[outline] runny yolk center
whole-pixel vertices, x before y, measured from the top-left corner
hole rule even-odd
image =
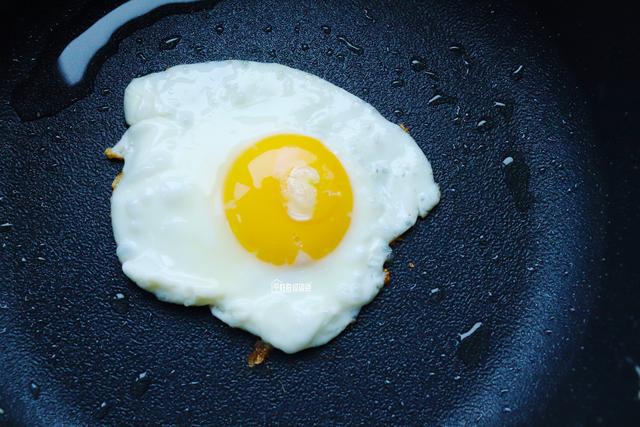
[[[342,239],[350,224],[353,199],[349,178],[339,160],[318,140],[312,137],[294,134],[278,134],[261,140],[248,148],[237,157],[226,175],[223,191],[223,198],[226,217],[232,231],[242,246],[262,260],[277,265],[290,264],[320,259],[334,250]]]

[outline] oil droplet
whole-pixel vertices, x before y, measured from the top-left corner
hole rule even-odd
[[[183,427],[190,426],[192,425],[191,418],[191,412],[189,408],[185,408],[182,412],[178,414],[178,416],[176,420],[176,423],[178,427]]]
[[[476,124],[476,131],[482,133],[489,131],[492,128],[493,124],[490,118],[481,118]]]
[[[324,34],[328,35],[331,34],[331,27],[327,25],[323,25],[322,27],[321,25],[321,30]]]
[[[348,40],[345,36],[341,35],[337,37],[337,40],[341,42],[352,52],[358,55],[362,55],[364,53],[364,49]]]
[[[263,28],[263,31],[266,33],[271,33],[272,31],[272,27],[271,25],[267,25],[267,26]]]
[[[99,406],[95,413],[94,414],[95,419],[100,420],[104,418],[107,415],[111,408],[111,406],[108,402],[104,401],[99,405]]]
[[[413,71],[418,72],[426,70],[427,67],[426,62],[424,58],[417,56],[415,56],[411,58],[410,62],[410,66]]]
[[[392,87],[400,87],[404,86],[404,80],[400,79],[396,79],[392,81],[391,84]]]
[[[132,394],[137,397],[144,395],[149,388],[151,383],[151,376],[148,371],[144,371],[137,376],[133,384],[132,389]]]
[[[446,95],[445,94],[436,92],[427,102],[427,105],[431,106],[435,106],[447,104],[454,104],[457,102],[457,98]]]
[[[370,11],[366,8],[364,10],[364,14],[365,18],[372,22],[376,22],[374,18],[370,15]]]
[[[469,330],[463,333],[459,334],[459,339],[460,343],[464,342],[467,339],[473,336],[478,330],[482,325],[482,322],[476,322]]]
[[[476,364],[481,362],[488,352],[490,335],[484,326],[482,322],[477,322],[468,330],[458,334],[456,356],[466,364]]]
[[[441,289],[439,288],[432,288],[429,293],[429,296],[432,301],[437,303],[438,302],[442,301],[444,295]]]
[[[431,79],[436,81],[439,80],[439,79],[436,73],[431,71],[424,71],[425,74],[431,78]]]
[[[460,106],[457,106],[456,109],[453,120],[454,124],[460,124],[462,121],[462,115]]]
[[[449,47],[449,51],[450,51],[460,56],[462,61],[465,68],[465,74],[469,75],[471,66],[471,61],[464,47],[460,45],[453,45]]]
[[[214,28],[215,32],[220,35],[223,34],[224,30],[224,26],[221,22],[220,24],[217,24]]]
[[[12,105],[22,121],[29,121],[53,115],[77,101],[91,92],[92,88],[91,80],[107,57],[102,49],[111,44],[116,44],[130,32],[129,27],[136,20],[165,5],[174,5],[168,14],[175,13],[186,8],[211,7],[200,0],[128,0],[109,12],[96,21],[82,33],[66,44],[61,51],[44,52],[42,56],[27,78],[18,85],[12,94]],[[68,41],[68,31],[59,30],[52,34],[52,45],[59,46]],[[43,100],[42,93],[48,93],[47,97]],[[164,14],[155,14],[156,18]],[[138,55],[145,60],[145,55]],[[194,6],[197,2],[201,6]]]
[[[0,232],[8,232],[12,230],[13,228],[13,224],[8,222],[7,222],[0,225]]]
[[[181,40],[181,36],[177,35],[173,35],[166,38],[161,41],[159,47],[160,50],[170,50],[174,49],[178,45]]]
[[[518,65],[511,75],[514,80],[519,80],[523,77],[524,67],[523,65]]]
[[[510,100],[496,100],[493,104],[494,107],[501,116],[502,116],[505,121],[509,121],[513,115],[514,107],[514,102]]]
[[[112,307],[117,313],[121,314],[125,314],[127,313],[129,309],[129,305],[127,297],[123,294],[122,293],[118,293],[113,297],[112,302]]]
[[[35,400],[39,399],[39,398],[41,394],[41,390],[40,386],[35,383],[36,382],[31,382],[29,385],[29,390],[31,394],[33,399]]]
[[[161,6],[172,3],[191,3],[197,0],[163,0],[157,1],[143,0],[127,1],[113,10],[97,21],[93,25],[67,45],[58,58],[58,67],[67,84],[72,85],[79,83],[83,78],[88,66],[99,50],[107,44],[116,31],[133,20],[148,13]]]

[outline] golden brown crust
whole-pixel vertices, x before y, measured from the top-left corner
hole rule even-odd
[[[115,189],[119,183],[122,178],[123,174],[122,172],[119,172],[114,179],[111,184],[112,190],[116,190]]]
[[[272,349],[272,346],[262,340],[258,339],[255,344],[253,351],[249,355],[247,360],[248,366],[252,368],[265,362],[269,354]]]
[[[120,161],[124,160],[124,157],[118,153],[114,151],[111,147],[104,149],[104,153],[106,157],[110,160],[115,160]]]
[[[384,269],[384,285],[389,285],[391,278],[391,274],[389,269],[385,268]]]

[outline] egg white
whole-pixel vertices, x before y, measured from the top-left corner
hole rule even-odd
[[[154,293],[159,299],[185,305],[210,305],[214,315],[231,326],[243,328],[288,353],[325,343],[341,332],[355,317],[362,306],[376,296],[384,281],[383,264],[390,253],[389,243],[415,223],[417,216],[423,216],[439,201],[439,190],[434,181],[430,164],[411,136],[382,117],[372,106],[334,85],[310,74],[281,65],[239,61],[225,61],[178,66],[133,80],[125,91],[125,116],[130,127],[112,151],[125,157],[124,173],[112,196],[112,220],[118,255],[125,274],[139,286]],[[277,266],[261,261],[242,247],[233,234],[225,218],[221,195],[223,178],[235,157],[244,149],[264,137],[281,133],[294,133],[316,137],[339,158],[350,178],[354,200],[351,225],[337,249],[320,260],[293,266]],[[279,286],[289,284],[295,291],[281,292]]]

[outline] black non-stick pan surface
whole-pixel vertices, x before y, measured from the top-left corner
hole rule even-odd
[[[624,59],[631,12],[603,5],[601,9],[461,1],[224,1],[165,6],[122,26],[97,53],[79,85],[66,87],[55,67],[56,59],[69,43],[124,1],[28,2],[3,11],[0,125],[0,266],[0,424],[32,426],[71,425],[353,424],[488,425],[540,424],[571,425],[633,425],[637,419],[639,346],[637,258],[630,249],[638,238],[637,221],[638,134],[637,77]],[[161,302],[125,278],[116,257],[110,219],[110,183],[122,165],[107,161],[101,153],[124,133],[123,90],[133,78],[178,64],[237,58],[283,64],[316,74],[369,102],[391,121],[405,124],[431,162],[443,196],[438,207],[394,245],[390,282],[347,330],[327,345],[290,355],[274,350],[264,364],[250,369],[246,362],[256,338],[214,319],[206,308],[188,308]]]

